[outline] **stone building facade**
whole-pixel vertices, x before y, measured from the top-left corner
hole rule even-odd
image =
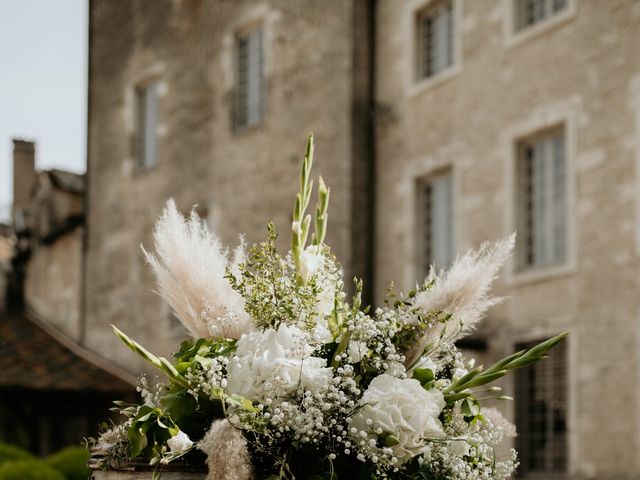
[[[640,281],[638,275],[640,247],[640,2],[632,1],[569,0],[554,2],[506,0],[461,1],[379,0],[377,9],[376,98],[381,113],[376,122],[377,185],[376,248],[377,298],[381,298],[385,284],[392,279],[406,290],[424,274],[424,258],[447,263],[453,254],[518,231],[516,253],[497,288],[508,300],[490,312],[490,318],[478,337],[489,339],[486,350],[479,354],[488,361],[527,342],[570,330],[566,351],[553,354],[545,368],[522,373],[505,386],[517,399],[506,408],[522,432],[516,442],[523,454],[519,478],[631,479],[640,477],[640,431],[638,422],[640,358]]]
[[[144,264],[139,245],[151,246],[152,225],[171,196],[186,214],[194,206],[229,247],[236,245],[241,232],[249,242],[264,238],[267,219],[273,220],[282,236],[282,247],[289,236],[291,212],[306,136],[313,131],[317,143],[315,169],[333,188],[329,238],[348,275],[366,275],[370,221],[368,210],[371,134],[366,110],[370,107],[368,32],[372,25],[366,2],[214,1],[94,1],[90,2],[90,51],[86,292],[85,317],[90,334],[86,345],[130,368],[137,368],[111,331],[110,324],[115,324],[156,352],[168,353],[183,334],[153,291],[152,271]]]
[[[88,185],[83,319],[87,346],[133,371],[143,368],[114,338],[109,325],[114,323],[154,351],[167,354],[183,335],[153,290],[153,279],[140,254],[140,242],[149,247],[153,223],[170,196],[185,213],[194,205],[227,244],[234,245],[240,232],[251,242],[263,237],[266,219],[272,218],[285,239],[288,235],[290,210],[306,134],[315,132],[317,145],[316,171],[333,187],[329,240],[349,277],[357,273],[374,286],[371,299],[379,304],[391,279],[404,292],[422,278],[429,262],[444,268],[457,253],[518,230],[516,253],[497,288],[508,300],[492,310],[483,328],[465,344],[484,363],[544,337],[570,329],[570,340],[542,366],[522,373],[502,386],[518,399],[504,408],[522,431],[515,443],[523,454],[522,478],[629,479],[640,477],[640,424],[639,411],[640,339],[639,331],[640,181],[640,2],[632,0],[453,0],[235,1],[227,0],[90,1]]]

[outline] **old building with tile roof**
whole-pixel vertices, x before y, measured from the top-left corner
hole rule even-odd
[[[2,290],[0,316],[0,440],[23,446],[38,454],[46,454],[66,445],[79,443],[87,436],[96,434],[98,424],[109,419],[109,408],[114,399],[133,397],[135,376],[83,346],[84,331],[81,320],[83,231],[84,227],[84,176],[58,170],[35,171],[35,149],[33,143],[20,140],[14,142],[15,201],[12,210],[13,222],[0,230],[0,286]]]

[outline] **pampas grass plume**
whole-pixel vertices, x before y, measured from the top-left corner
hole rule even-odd
[[[253,476],[252,468],[246,440],[241,431],[233,426],[228,419],[221,419],[213,422],[211,428],[196,446],[207,455],[207,462],[209,470],[207,480],[251,480]]]
[[[434,281],[433,287],[416,295],[413,304],[424,312],[442,311],[451,315],[450,321],[443,325],[439,325],[427,332],[407,356],[406,365],[411,365],[422,353],[426,346],[443,335],[453,341],[473,331],[489,308],[501,302],[502,298],[490,295],[491,286],[498,273],[512,253],[515,242],[515,233],[494,244],[490,242],[483,243],[479,249],[470,251],[457,258],[448,270],[437,273],[432,269],[426,281]]]
[[[244,301],[224,277],[227,267],[236,272],[238,264],[244,261],[244,244],[240,243],[230,261],[227,250],[223,248],[218,238],[210,232],[194,210],[188,218],[183,217],[177,210],[175,203],[171,198],[154,228],[154,241],[155,253],[149,253],[143,248],[144,255],[154,271],[159,294],[166,300],[185,327],[195,337],[220,337],[239,338],[243,333],[253,330],[252,321],[244,309]]]

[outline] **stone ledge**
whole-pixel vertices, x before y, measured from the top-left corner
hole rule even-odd
[[[91,478],[93,480],[152,480],[153,472],[149,471],[143,471],[139,472],[135,471],[131,472],[127,471],[93,471]],[[163,472],[161,476],[161,480],[204,480],[207,474],[205,473],[183,472]]]

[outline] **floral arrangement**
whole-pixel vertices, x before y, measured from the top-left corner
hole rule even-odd
[[[464,358],[454,342],[473,330],[487,309],[501,300],[489,294],[491,284],[513,248],[514,236],[459,257],[447,272],[431,272],[424,282],[405,296],[390,289],[384,306],[372,310],[361,305],[362,281],[355,280],[354,296],[346,298],[341,268],[325,242],[330,192],[320,177],[317,203],[313,215],[306,213],[312,196],[313,137],[309,137],[293,213],[290,251],[283,255],[276,247],[277,232],[270,222],[266,240],[247,249],[243,243],[230,255],[194,212],[187,220],[180,215],[171,200],[155,227],[155,253],[144,252],[156,276],[159,290],[193,338],[182,343],[173,361],[155,356],[114,326],[115,332],[129,348],[161,370],[168,380],[153,385],[144,376],[140,382],[143,404],[114,403],[127,420],[102,433],[93,446],[103,454],[102,467],[109,468],[130,457],[143,457],[161,473],[162,466],[196,449],[206,453],[210,479],[280,478],[349,479],[409,478],[438,480],[507,478],[518,465],[514,449],[503,458],[497,458],[496,447],[505,436],[514,435],[514,427],[495,409],[481,408],[481,400],[499,397],[499,388],[488,385],[511,371],[540,360],[566,333],[514,354],[483,370]]]

